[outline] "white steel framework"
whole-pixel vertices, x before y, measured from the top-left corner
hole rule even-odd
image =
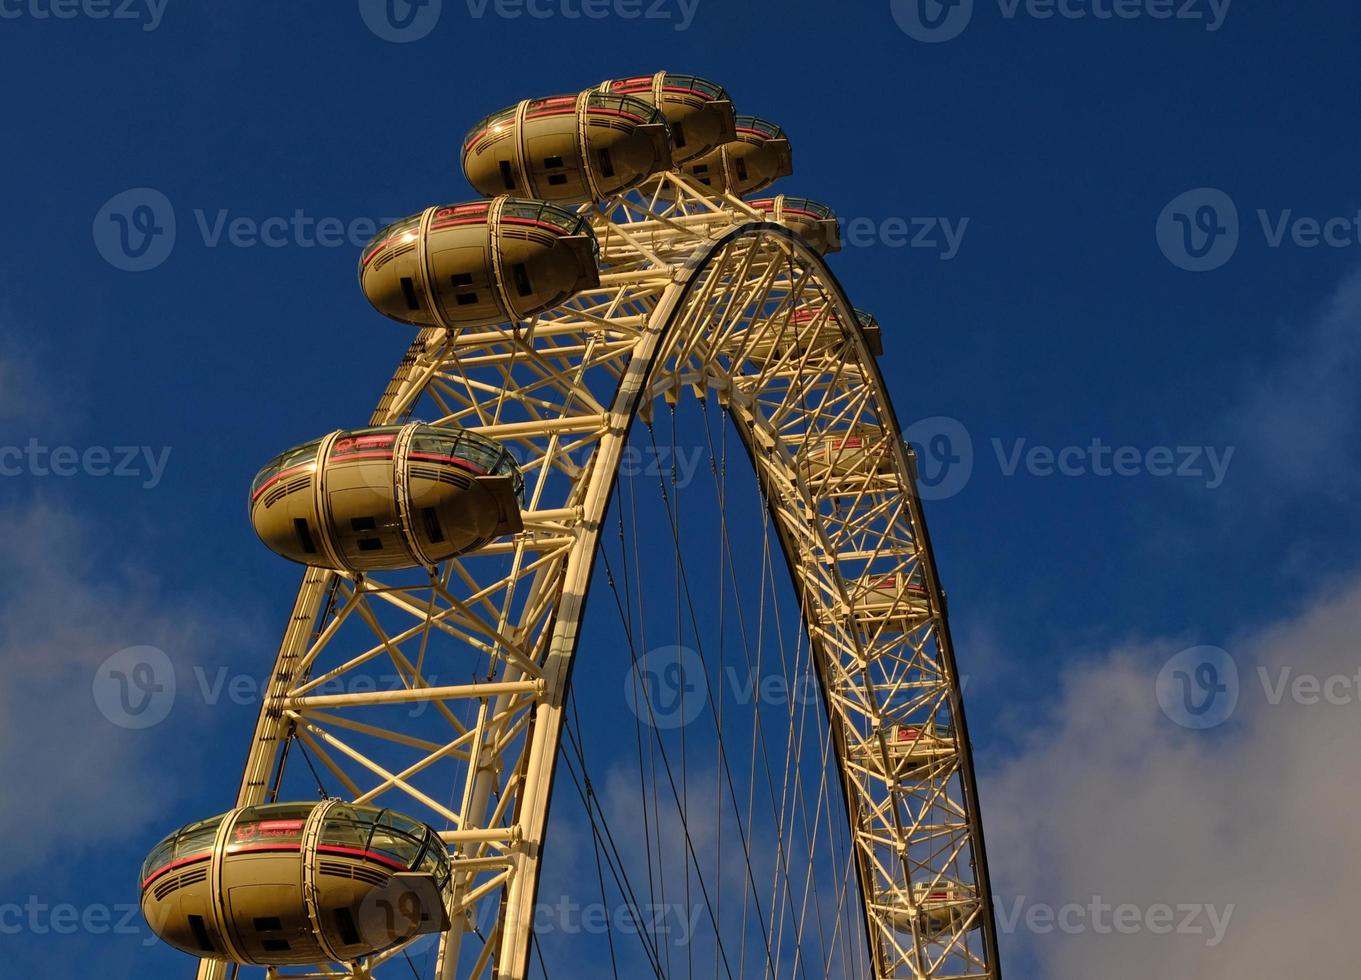
[[[523,532],[428,570],[362,575],[307,569],[276,659],[235,803],[240,807],[273,799],[292,751],[307,751],[356,803],[377,800],[445,826],[456,879],[436,973],[440,979],[527,976],[535,898],[567,691],[604,518],[631,423],[660,397],[673,403],[688,389],[723,405],[754,463],[800,601],[838,765],[874,977],[997,979],[1001,975],[968,738],[941,590],[913,480],[913,463],[877,367],[840,285],[805,242],[735,198],[719,197],[669,173],[647,194],[632,193],[588,208],[601,248],[601,284],[533,321],[482,329],[423,329],[411,345],[372,417],[372,424],[399,423],[419,408],[427,421],[471,428],[517,450],[528,485]],[[923,583],[929,608],[923,616],[899,617],[877,595],[874,615],[858,615],[864,577],[893,575]],[[369,962],[277,971],[273,976],[368,976],[393,950]],[[891,741],[905,731],[929,732],[930,758],[913,762]],[[810,467],[809,449],[830,439],[836,466]],[[223,980],[229,966],[204,960],[199,980]],[[356,683],[387,670],[388,684]],[[418,709],[439,726],[411,724]],[[840,452],[852,435],[862,451]],[[813,342],[837,330],[836,344]]]

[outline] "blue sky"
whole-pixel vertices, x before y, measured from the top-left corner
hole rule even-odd
[[[1361,189],[1356,173],[1359,12],[1353,3],[1176,5],[1080,0],[1057,6],[982,0],[949,11],[948,37],[911,37],[912,3],[656,2],[655,17],[628,18],[626,1],[593,20],[572,0],[521,6],[446,0],[426,36],[400,44],[377,35],[356,3],[130,4],[105,19],[84,1],[53,17],[51,0],[0,0],[0,77],[9,93],[1,200],[8,227],[0,270],[0,446],[24,450],[1,456],[0,511],[11,540],[10,586],[0,593],[0,654],[12,679],[0,701],[0,829],[39,841],[0,863],[0,902],[71,903],[80,909],[134,902],[135,867],[161,832],[228,805],[255,710],[247,697],[206,708],[188,696],[150,733],[112,727],[90,704],[91,676],[109,654],[135,644],[166,649],[180,671],[264,672],[299,575],[259,546],[245,520],[245,491],[253,471],[278,449],[365,418],[410,335],[369,308],[353,281],[357,251],[372,223],[474,196],[457,169],[457,148],[469,124],[508,103],[664,67],[720,80],[742,110],[780,122],[794,141],[796,172],[780,189],[824,201],[868,232],[830,261],[855,302],[884,322],[884,368],[900,418],[917,424],[927,473],[947,491],[927,511],[952,610],[990,826],[998,825],[994,865],[1007,894],[1164,895],[1157,901],[1268,904],[1249,881],[1217,877],[1229,856],[1161,882],[1136,876],[1149,853],[1107,865],[1100,813],[1030,825],[1024,788],[1042,783],[1074,809],[1096,782],[1179,830],[1231,821],[1260,770],[1251,759],[1300,738],[1296,797],[1346,809],[1308,759],[1325,731],[1346,742],[1343,707],[1256,703],[1208,733],[1185,730],[1159,709],[1152,682],[1167,657],[1198,644],[1227,648],[1252,691],[1255,664],[1354,674],[1356,601],[1358,370],[1361,365]],[[84,976],[81,956],[99,956],[104,977],[184,968],[176,954],[140,947],[145,934],[24,928],[3,941],[16,975]],[[148,187],[173,210],[174,246],[154,268],[127,272],[113,260],[106,203]],[[1114,948],[1090,933],[1067,942],[1024,929],[1004,938],[1020,976],[1079,977]],[[1271,976],[1247,935],[1233,933],[1211,956],[1144,933],[1124,957]],[[116,474],[56,476],[31,444],[108,449]],[[1065,755],[1036,730],[1110,747],[1109,766]],[[1092,443],[1127,450],[1124,476],[1093,473]],[[1355,853],[1355,832],[1320,822],[1318,851]],[[278,232],[273,244],[240,244],[224,229],[233,221]],[[344,229],[329,247],[294,231],[293,217]],[[1156,804],[1185,792],[1206,799],[1206,812],[1171,813]],[[1308,837],[1319,812],[1284,813],[1255,801]],[[1149,753],[1130,763],[1111,733]],[[1189,272],[1203,246],[1215,268]],[[1323,938],[1315,966],[1335,963]],[[1127,763],[1129,779],[1097,779]],[[1169,783],[1147,778],[1160,758]],[[1048,451],[1072,473],[1049,472]]]

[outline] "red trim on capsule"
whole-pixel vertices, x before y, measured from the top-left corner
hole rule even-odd
[[[142,882],[141,888],[146,889],[151,883],[170,871],[185,866],[195,863],[209,860],[211,856],[211,851],[202,854],[171,862],[154,872]]]

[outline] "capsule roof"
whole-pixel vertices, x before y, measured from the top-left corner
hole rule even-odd
[[[387,317],[418,326],[454,329],[530,318],[563,303],[581,290],[599,285],[599,246],[588,220],[574,211],[543,201],[502,195],[491,200],[433,207],[385,227],[362,252],[358,269],[361,288],[371,304]]]
[[[709,101],[721,101],[730,99],[728,92],[721,85],[695,75],[672,73],[663,71],[654,75],[640,76],[611,80],[603,84],[607,91],[616,93],[638,95],[643,92],[650,96],[659,85],[664,91],[697,95]]]
[[[666,117],[657,105],[636,96],[598,90],[526,100],[488,115],[473,127],[463,143],[462,164],[466,179],[483,194],[524,193],[548,200],[585,201],[602,199],[631,187],[672,165],[671,141]]]
[[[229,811],[182,827],[166,836],[152,851],[142,866],[141,879],[143,890],[170,867],[211,854],[222,823],[230,819],[234,823],[225,846],[228,853],[257,845],[262,840],[283,847],[302,843],[304,823],[322,801],[263,804]],[[439,887],[443,888],[451,877],[447,849],[431,827],[394,810],[345,802],[332,807],[317,842],[321,846],[359,846],[406,870],[431,870]]]
[[[524,500],[524,479],[518,463],[510,452],[497,441],[481,434],[454,426],[433,426],[418,422],[410,451],[423,454],[442,453],[444,457],[473,464],[480,474],[511,477],[514,492],[522,507]],[[252,483],[250,496],[253,501],[278,480],[293,475],[306,475],[316,471],[318,450],[326,436],[286,450],[269,461],[257,474]],[[349,430],[333,445],[331,455],[336,458],[368,452],[391,452],[397,435],[405,426],[384,426]]]

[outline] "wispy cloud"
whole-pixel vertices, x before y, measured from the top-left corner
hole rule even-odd
[[[983,784],[996,887],[1003,908],[1061,907],[1098,901],[1146,910],[1158,906],[1209,905],[1230,916],[1216,945],[1204,912],[1190,928],[1167,935],[1139,924],[1129,931],[1095,928],[1090,912],[1072,916],[1076,929],[1028,929],[1024,918],[1005,942],[1013,963],[1032,963],[1043,980],[1118,980],[1162,976],[1225,980],[1255,980],[1312,973],[1341,976],[1355,970],[1351,923],[1361,902],[1361,790],[1356,759],[1361,588],[1361,584],[1315,599],[1307,612],[1226,644],[1242,669],[1242,700],[1228,725],[1206,734],[1182,730],[1162,715],[1154,694],[1154,677],[1177,644],[1129,646],[1072,672],[1054,709],[1029,720],[1020,754]],[[1281,677],[1349,678],[1350,704],[1309,703],[1313,698],[1269,697]]]
[[[1347,277],[1312,319],[1282,335],[1276,358],[1251,370],[1237,404],[1229,412],[1229,422],[1239,441],[1262,465],[1257,469],[1263,483],[1284,490],[1342,497],[1361,483],[1361,459],[1354,449],[1361,429],[1361,317],[1361,274],[1361,270]]]
[[[157,579],[104,553],[97,534],[70,514],[39,502],[0,512],[7,539],[5,588],[0,597],[0,659],[6,679],[0,694],[0,785],[0,837],[24,844],[10,849],[0,867],[7,874],[40,865],[55,854],[118,839],[144,826],[185,791],[183,765],[168,773],[156,764],[164,754],[164,731],[121,728],[96,701],[94,682],[100,664],[119,649],[137,645],[156,646],[181,665],[202,657],[229,624],[216,623],[207,606],[167,601]]]

